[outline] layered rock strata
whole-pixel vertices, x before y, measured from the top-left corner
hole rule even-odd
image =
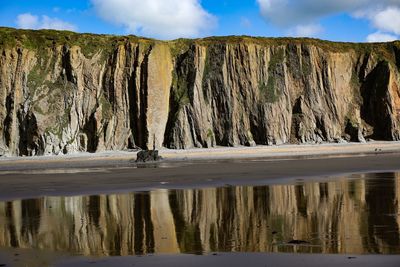
[[[290,143],[308,143],[376,140],[400,140],[400,42],[373,44],[336,43],[310,39],[223,37],[188,40],[162,41],[126,36],[93,35],[54,31],[31,31],[0,28],[0,154],[23,155],[59,154],[81,151],[94,152],[108,150],[121,150],[138,147],[145,148],[161,147],[176,148],[251,145],[268,145]]]

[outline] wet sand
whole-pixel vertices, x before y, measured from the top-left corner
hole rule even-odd
[[[218,266],[243,267],[243,266],[262,267],[268,266],[281,267],[291,266],[302,267],[325,266],[323,267],[338,266],[373,266],[398,267],[400,263],[400,256],[358,255],[338,255],[304,254],[287,254],[247,253],[217,253],[213,255],[198,256],[194,255],[174,255],[135,257],[127,257],[96,259],[84,258],[72,259],[55,266],[63,267],[84,266],[118,266],[123,267],[134,266],[149,267],[153,266],[174,267],[180,266],[191,267]]]
[[[332,179],[332,176],[355,173],[390,172],[400,170],[400,143],[377,142],[360,145],[289,146],[273,147],[237,148],[226,149],[178,151],[162,150],[161,155],[166,159],[162,162],[153,164],[134,164],[135,153],[130,152],[90,154],[56,157],[12,158],[4,158],[0,160],[0,200],[28,199],[44,196],[88,195],[103,193],[144,191],[160,188],[172,189],[189,188],[202,188],[232,185],[251,185],[288,184],[307,179],[314,180]],[[50,252],[38,254],[29,250],[13,249],[0,249],[0,266],[176,266],[261,266],[400,266],[400,255],[332,255],[314,254],[220,253],[200,256],[192,255],[150,255],[139,257],[112,257],[98,258],[55,254]]]
[[[158,151],[160,155],[165,163],[178,162],[193,162],[204,161],[244,159],[259,159],[268,160],[293,159],[350,156],[358,156],[400,153],[400,142],[375,142],[363,143],[329,144],[309,145],[292,145],[270,146],[242,147],[220,147],[208,149],[188,149],[182,150],[162,149]],[[80,153],[67,155],[49,156],[19,157],[4,157],[0,158],[0,172],[11,171],[27,171],[47,169],[86,168],[97,168],[124,166],[132,166],[136,158],[136,151],[109,151],[92,154],[90,153]]]
[[[337,255],[329,254],[325,255],[319,254],[297,254],[275,253],[216,253],[205,255],[192,255],[188,254],[170,255],[156,255],[136,256],[114,257],[97,257],[69,256],[58,253],[46,253],[30,250],[7,250],[0,253],[0,266],[11,266],[20,267],[24,266],[35,267],[53,266],[58,267],[84,267],[88,266],[105,267],[115,266],[122,267],[130,267],[134,266],[147,267],[157,266],[170,267],[178,267],[182,266],[189,267],[220,266],[241,267],[245,266],[260,267],[270,266],[277,267],[295,266],[298,267],[317,267],[321,266],[328,267],[341,266],[368,267],[398,267],[400,262],[400,256],[394,255]]]
[[[298,179],[320,179],[341,174],[395,171],[400,170],[400,142],[383,142],[355,145],[293,146],[219,149],[179,151],[162,151],[165,160],[159,163],[135,164],[135,153],[122,152],[118,153],[101,153],[97,155],[79,155],[56,157],[8,158],[0,159],[0,200],[24,199],[45,196],[87,195],[103,193],[145,191],[160,188],[171,189],[224,186],[228,184],[237,185],[251,185],[294,182]],[[238,157],[231,157],[235,152]]]

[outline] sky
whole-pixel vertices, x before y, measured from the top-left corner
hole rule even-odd
[[[335,41],[358,42],[380,42],[400,39],[400,0],[0,0],[0,26],[29,29],[48,29],[69,30],[79,32],[100,33],[121,35],[130,34],[166,40],[180,38],[195,38],[209,36],[234,35],[245,35],[271,37],[311,37]]]

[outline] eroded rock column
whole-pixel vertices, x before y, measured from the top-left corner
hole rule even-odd
[[[148,77],[147,84],[148,88],[147,101],[147,124],[148,134],[147,147],[152,149],[154,144],[156,148],[160,148],[163,144],[164,134],[168,118],[169,108],[170,87],[172,80],[172,72],[173,66],[170,51],[168,45],[156,44],[153,48],[149,56],[148,67]]]

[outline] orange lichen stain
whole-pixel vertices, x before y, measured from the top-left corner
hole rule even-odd
[[[396,82],[392,82],[391,87],[390,85],[391,93],[392,97],[393,95],[393,99],[394,105],[395,115],[400,122],[400,91],[398,86]]]
[[[398,113],[400,109],[400,91],[398,86],[396,82],[392,82],[390,89],[391,89],[391,95],[393,96],[394,106]]]

